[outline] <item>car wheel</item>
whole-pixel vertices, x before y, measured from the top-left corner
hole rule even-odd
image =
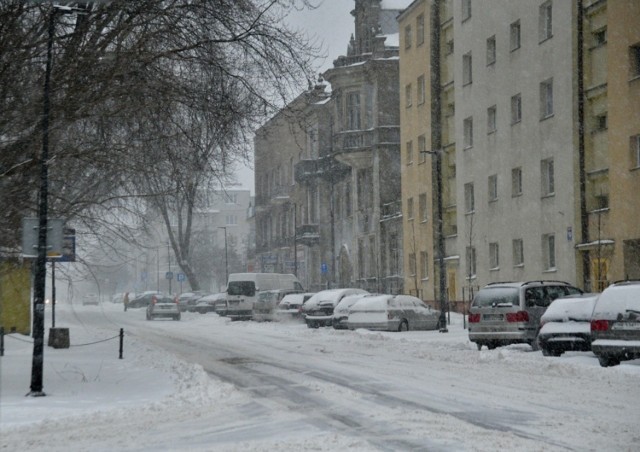
[[[615,366],[620,364],[620,360],[616,357],[604,355],[600,356],[598,356],[598,358],[599,362],[602,367],[608,367]]]
[[[546,347],[540,347],[542,352],[543,356],[555,356],[555,355],[551,350]]]
[[[484,344],[479,342],[477,344],[476,342],[477,350],[479,351],[481,350]]]
[[[497,344],[493,342],[489,342],[488,344],[487,342],[487,347],[489,350],[493,350],[493,349],[497,348],[498,345]]]
[[[407,321],[406,320],[402,320],[398,328],[399,333],[400,332],[407,331],[409,330],[409,326]]]
[[[181,318],[181,316],[179,315],[175,316],[174,319],[175,321],[179,321]]]

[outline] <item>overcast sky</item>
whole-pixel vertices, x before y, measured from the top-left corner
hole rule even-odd
[[[354,19],[350,13],[354,6],[354,0],[311,0],[319,8],[312,10],[294,11],[287,17],[290,28],[304,30],[312,39],[316,38],[323,43],[327,57],[323,60],[318,61],[318,73],[321,73],[332,66],[333,62],[338,56],[346,54],[350,36],[354,31]],[[246,168],[239,172],[238,177],[243,189],[249,189],[255,194],[254,187],[253,170]]]

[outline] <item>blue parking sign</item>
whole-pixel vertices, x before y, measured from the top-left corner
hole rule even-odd
[[[180,282],[186,281],[185,280],[185,274],[181,273],[177,273],[176,278],[177,281]]]

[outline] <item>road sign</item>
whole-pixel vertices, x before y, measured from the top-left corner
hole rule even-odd
[[[182,282],[186,280],[185,274],[181,273],[177,273],[176,276],[176,280],[180,282]]]
[[[169,271],[165,273],[165,279],[170,280],[174,279],[173,278],[173,272]]]
[[[63,230],[64,220],[57,218],[47,218],[47,232],[46,249],[47,257],[60,257],[63,253]],[[34,258],[38,257],[39,225],[39,218],[23,218],[23,257],[28,258]]]
[[[324,274],[328,273],[328,265],[325,263],[321,263],[321,273]]]

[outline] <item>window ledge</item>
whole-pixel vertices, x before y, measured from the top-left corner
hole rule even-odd
[[[540,45],[553,38],[553,34],[552,34],[548,36],[539,41],[539,45]]]
[[[488,136],[495,134],[497,131],[497,129],[491,129],[493,130],[489,130],[487,133],[487,135],[490,135]]]
[[[512,198],[516,198],[524,196],[523,195],[523,194],[521,191],[520,193],[512,194]]]
[[[465,151],[473,148],[473,145],[466,145],[468,146],[464,146],[463,149]]]
[[[517,264],[512,267],[516,268],[524,268],[524,264]]]
[[[634,167],[629,170],[631,171],[640,171],[640,165],[635,167]]]
[[[630,83],[640,80],[640,74],[637,74],[633,76],[629,79],[629,83]]]
[[[465,212],[465,215],[473,215],[475,214],[475,210],[471,211],[469,211]]]
[[[554,198],[555,196],[555,192],[551,193],[550,193],[542,195],[541,198],[542,199]]]
[[[550,268],[545,270],[544,269],[542,273],[555,273],[557,272],[557,268],[553,267],[555,268]]]
[[[552,113],[541,117],[540,120],[541,122],[554,117],[554,113]]]
[[[493,272],[501,270],[500,269],[500,267],[492,267],[494,268],[490,268],[489,271]]]
[[[428,220],[424,219],[419,223],[424,224],[428,223]]]

